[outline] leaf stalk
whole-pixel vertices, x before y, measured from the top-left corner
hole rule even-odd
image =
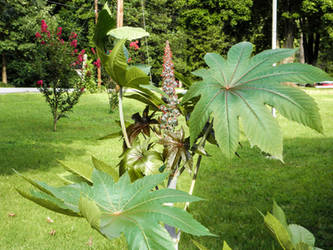
[[[129,141],[128,135],[126,129],[124,118],[123,107],[123,101],[122,103],[123,95],[123,88],[124,87],[120,86],[118,98],[119,104],[119,115],[121,127],[125,143],[127,147],[127,148],[131,148],[131,145]]]

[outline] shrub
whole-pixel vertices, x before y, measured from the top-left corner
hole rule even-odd
[[[41,80],[37,81],[37,85],[44,96],[50,107],[53,118],[53,128],[55,132],[57,122],[60,118],[65,117],[67,112],[72,110],[73,106],[77,103],[85,88],[84,81],[84,68],[82,67],[85,50],[78,51],[77,46],[77,34],[71,33],[67,42],[62,37],[62,28],[58,26],[56,32],[49,31],[46,22],[42,19],[41,29],[41,33],[37,32],[35,35],[38,43],[38,48],[40,52],[36,60],[40,77]]]

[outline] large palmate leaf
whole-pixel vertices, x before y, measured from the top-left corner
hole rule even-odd
[[[116,83],[124,87],[139,88],[140,85],[145,85],[149,84],[149,77],[143,70],[138,67],[129,67],[127,63],[125,43],[128,40],[141,38],[150,35],[141,28],[125,27],[114,29],[115,23],[107,4],[105,4],[101,12],[100,12],[95,30],[94,39],[97,49],[98,56],[101,60],[102,65],[106,71]],[[109,55],[105,53],[105,42],[110,35],[111,35],[119,39]]]
[[[189,202],[202,200],[201,199],[181,191],[170,189],[165,189],[154,191],[155,187],[163,182],[169,173],[146,176],[132,183],[127,172],[116,182],[112,176],[94,168],[91,177],[92,186],[85,182],[77,183],[60,187],[53,187],[39,181],[35,181],[25,176],[18,173],[17,174],[39,190],[33,190],[29,193],[20,189],[16,189],[22,196],[50,210],[67,215],[81,217],[85,217],[91,226],[110,239],[118,237],[123,233],[126,237],[130,249],[173,249],[173,243],[168,233],[160,223],[165,223],[178,228],[184,232],[199,236],[208,235],[213,235],[203,226],[198,222],[188,213],[182,209],[163,205],[166,203]],[[100,169],[110,168],[99,161],[93,158],[95,166],[98,165]]]
[[[282,137],[277,121],[273,118],[267,105],[274,107],[285,117],[316,130],[322,133],[322,127],[317,105],[312,98],[299,89],[283,85],[282,82],[296,82],[300,83],[315,82],[330,79],[328,75],[319,69],[309,65],[296,63],[273,66],[273,64],[296,53],[294,49],[284,49],[268,50],[251,57],[253,45],[247,42],[243,42],[234,46],[229,50],[227,60],[218,54],[210,53],[205,56],[205,61],[210,68],[202,69],[192,72],[197,76],[202,77],[203,81],[193,84],[183,99],[183,103],[199,95],[200,97],[189,119],[192,146],[209,118],[214,117],[214,128],[216,139],[222,151],[227,157],[231,158],[238,147],[239,135],[239,119],[242,123],[244,131],[251,144],[256,146],[282,160]]]
[[[130,249],[173,249],[173,243],[168,233],[160,223],[163,222],[178,228],[184,232],[190,233],[196,235],[212,235],[208,230],[192,218],[192,216],[180,208],[165,206],[164,203],[168,203],[192,201],[197,201],[201,199],[178,190],[166,189],[152,191],[153,188],[162,183],[168,174],[162,174],[147,176],[132,183],[127,173],[122,176],[116,184],[111,176],[97,170],[94,170],[92,178],[94,183],[89,192],[81,196],[79,207],[82,215],[88,220],[92,227],[110,239],[118,237],[123,233],[127,240]]]
[[[17,172],[17,174],[39,190],[31,190],[29,193],[21,189],[17,188],[16,189],[20,195],[36,203],[41,206],[56,212],[72,216],[81,216],[78,205],[79,205],[80,193],[83,192],[87,192],[88,188],[88,184],[85,182],[77,183],[61,187],[54,187],[50,186],[45,183],[38,181],[33,180]]]
[[[149,35],[150,34],[143,29],[138,27],[134,27],[122,26],[124,27],[117,28],[112,30],[107,33],[107,35],[110,35],[118,39],[121,39],[134,40],[149,36]]]

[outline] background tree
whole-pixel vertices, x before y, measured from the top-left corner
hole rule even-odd
[[[36,70],[32,67],[34,58],[37,53],[34,41],[34,35],[38,28],[40,21],[43,17],[50,19],[49,11],[51,10],[51,7],[45,5],[45,1],[41,0],[25,1],[27,0],[0,0],[0,51],[2,58],[2,82],[9,82],[16,85],[27,86],[32,85],[37,79]]]

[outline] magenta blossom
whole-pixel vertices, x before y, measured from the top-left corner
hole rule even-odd
[[[42,87],[43,85],[43,80],[38,80],[37,83],[38,86]]]
[[[70,44],[70,46],[74,47],[75,49],[77,46],[77,40],[75,39],[76,40],[72,40]]]
[[[94,48],[91,48],[92,53],[95,55],[96,53]]]
[[[131,48],[135,48],[133,49],[138,50],[140,48],[138,44],[139,41],[137,39],[135,42],[131,42],[129,46]]]
[[[41,34],[38,32],[36,32],[35,37],[38,38],[42,38]]]
[[[58,27],[57,31],[58,29],[57,36],[60,37],[62,33],[62,27]]]
[[[101,66],[101,62],[99,57],[93,64],[98,68],[102,67]]]
[[[46,24],[45,20],[42,20],[41,23],[41,31],[42,33],[46,33],[48,28],[47,24]]]
[[[77,34],[73,32],[72,32],[69,38],[70,39],[75,39],[77,36]]]

